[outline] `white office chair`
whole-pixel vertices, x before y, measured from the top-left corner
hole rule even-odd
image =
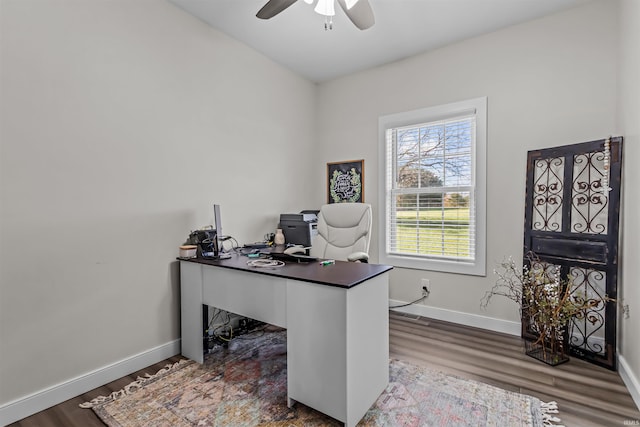
[[[317,234],[314,238],[310,252],[312,256],[327,259],[345,260],[359,262],[368,262],[368,256],[372,223],[372,212],[370,204],[356,203],[337,203],[323,205],[318,215]]]

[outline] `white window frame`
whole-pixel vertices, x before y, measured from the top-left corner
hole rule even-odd
[[[487,96],[468,100],[410,111],[382,116],[379,119],[379,210],[380,214],[379,227],[379,263],[408,268],[471,275],[486,276],[486,172],[487,132]],[[468,114],[475,111],[476,123],[475,145],[472,149],[472,170],[474,191],[475,227],[475,256],[473,261],[441,259],[424,255],[406,256],[389,253],[387,249],[389,237],[390,215],[387,201],[389,197],[387,185],[389,173],[393,173],[393,168],[387,165],[387,130],[437,121]]]

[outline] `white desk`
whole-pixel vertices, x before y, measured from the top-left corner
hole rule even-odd
[[[335,265],[322,266],[317,262],[306,264],[290,264],[278,269],[251,268],[246,265],[247,257],[235,256],[227,260],[181,260],[181,310],[182,354],[198,362],[203,363],[202,304],[209,305],[287,329],[287,355],[288,401],[289,406],[298,401],[343,422],[349,427],[355,426],[387,386],[389,369],[388,272],[392,267],[372,264],[349,263],[337,261]]]

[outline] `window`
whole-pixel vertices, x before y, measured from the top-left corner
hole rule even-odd
[[[380,221],[380,262],[402,267],[477,275],[486,275],[485,248],[486,227],[485,223],[486,151],[486,97],[403,113],[384,116],[379,119],[381,154],[381,202],[380,211],[384,219]]]

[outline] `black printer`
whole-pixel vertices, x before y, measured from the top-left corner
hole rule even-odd
[[[317,215],[319,211],[311,210],[305,210],[298,213],[281,214],[278,228],[282,229],[287,244],[301,245],[307,247],[311,247],[314,236],[317,235]]]

